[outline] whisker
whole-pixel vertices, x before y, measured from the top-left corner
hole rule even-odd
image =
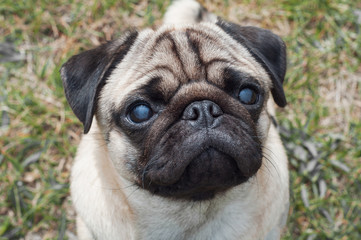
[[[270,152],[273,156],[272,158],[272,156],[268,154],[268,152],[263,151],[263,153],[262,154],[265,159],[271,164],[278,175],[279,178],[280,175],[279,170],[277,166],[274,161],[274,160],[278,160],[277,159],[276,155],[272,152],[272,150],[265,146],[263,146],[263,148]]]
[[[140,189],[141,188],[137,185],[134,185],[137,187],[127,196],[126,197],[127,200],[130,199],[130,198],[134,193]]]

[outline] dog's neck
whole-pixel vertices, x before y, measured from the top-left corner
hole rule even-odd
[[[211,200],[201,201],[192,201],[167,199],[152,195],[143,189],[130,188],[125,191],[128,196],[127,200],[133,210],[136,229],[139,235],[140,239],[201,239],[207,236],[211,239],[235,239],[243,233],[248,232],[250,239],[255,239],[252,234],[252,229],[260,229],[254,225],[263,222],[262,216],[255,216],[256,209],[252,209],[253,198],[251,197],[261,192],[255,191],[247,193],[246,189],[252,184],[257,184],[257,179],[252,179],[249,183],[243,184]],[[263,197],[259,195],[259,200]],[[251,220],[257,218],[257,221]]]

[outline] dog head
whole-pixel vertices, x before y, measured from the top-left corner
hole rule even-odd
[[[106,142],[110,157],[120,176],[129,180],[152,193],[166,197],[199,200],[211,198],[218,193],[245,182],[257,172],[262,163],[263,154],[262,145],[267,137],[270,120],[267,110],[267,103],[271,94],[279,106],[284,107],[286,103],[282,85],[286,69],[286,59],[285,46],[281,39],[269,31],[253,27],[244,27],[218,19],[216,23],[202,23],[195,25],[165,26],[157,30],[130,31],[121,38],[75,56],[63,65],[61,73],[67,99],[75,114],[84,125],[84,132],[89,133],[94,115]]]

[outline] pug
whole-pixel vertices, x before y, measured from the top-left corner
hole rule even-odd
[[[173,2],[165,14],[164,24],[155,30],[147,29],[142,31],[130,30],[118,39],[71,57],[61,68],[61,75],[67,99],[74,113],[84,125],[84,133],[77,152],[71,175],[71,197],[77,213],[77,230],[79,239],[113,240],[118,239],[165,239],[169,240],[236,239],[279,239],[288,214],[289,188],[287,157],[274,122],[275,104],[285,108],[286,102],[283,86],[286,69],[286,47],[281,38],[267,30],[228,22],[210,13],[195,0],[179,0]]]

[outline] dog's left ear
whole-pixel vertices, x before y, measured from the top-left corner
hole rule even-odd
[[[284,107],[287,103],[283,88],[283,83],[286,71],[286,46],[280,37],[272,33],[271,31],[255,27],[247,26],[242,26],[228,22],[220,18],[219,17],[216,24],[234,39],[245,47],[250,52],[257,62],[259,62],[267,72],[272,80],[273,86],[271,90],[274,100],[280,107]]]
[[[96,111],[98,96],[100,92],[111,72],[122,60],[127,53],[134,42],[138,34],[136,31],[132,31],[125,34],[123,38],[112,41],[102,45],[96,48],[71,57],[61,68],[61,75],[66,97],[73,111],[78,118],[84,125],[84,133],[88,133],[90,129],[94,113]]]

